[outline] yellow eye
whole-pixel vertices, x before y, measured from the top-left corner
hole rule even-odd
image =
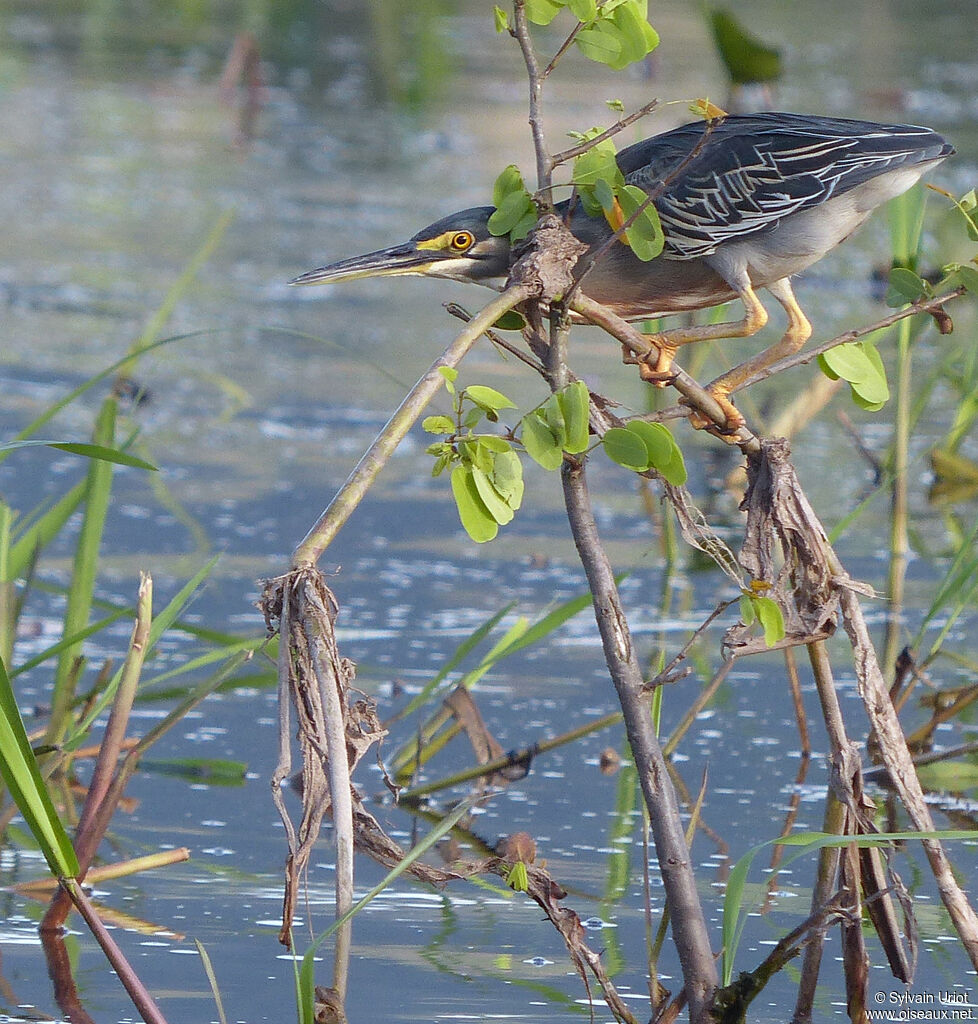
[[[454,233],[449,240],[449,247],[452,251],[459,252],[464,252],[470,248],[475,242],[475,236],[469,231],[462,230]]]

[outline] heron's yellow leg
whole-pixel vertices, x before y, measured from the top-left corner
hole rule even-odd
[[[769,315],[748,282],[738,292],[745,309],[745,315],[741,321],[674,328],[657,334],[649,335],[649,340],[657,346],[659,354],[654,363],[638,360],[642,378],[658,386],[666,386],[669,382],[672,365],[678,348],[694,342],[752,336],[765,326]]]
[[[812,326],[797,302],[787,278],[766,286],[786,311],[788,319],[787,327],[781,340],[719,377],[708,386],[712,393],[726,396],[756,374],[781,359],[798,351],[812,334]]]

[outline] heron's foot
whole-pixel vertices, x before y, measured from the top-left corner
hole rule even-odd
[[[736,436],[739,430],[746,425],[745,419],[729,398],[726,392],[712,386],[707,388],[708,392],[722,409],[725,417],[725,423],[721,428],[712,419],[695,409],[691,411],[689,419],[694,429],[705,429],[730,444],[735,444],[739,440]],[[680,404],[689,404],[684,398]]]
[[[645,356],[637,356],[625,351],[623,358],[623,362],[637,365],[642,380],[660,388],[664,388],[672,384],[678,375],[678,371],[672,368],[676,353],[676,347],[664,345],[657,339],[654,359],[651,352]]]

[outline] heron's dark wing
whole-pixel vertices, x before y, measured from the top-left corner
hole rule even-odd
[[[925,128],[773,113],[726,118],[709,129],[703,122],[682,127],[623,150],[618,160],[627,181],[649,191],[662,188],[655,201],[666,237],[665,255],[677,259],[691,259],[712,254],[722,243],[772,229],[786,216],[821,204],[891,170],[948,155],[953,151],[937,133]]]

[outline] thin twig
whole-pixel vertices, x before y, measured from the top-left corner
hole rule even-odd
[[[424,796],[480,777],[492,775],[511,767],[528,764],[539,755],[616,724],[622,720],[622,712],[614,712],[555,737],[530,744],[438,780],[434,780],[399,792],[397,801],[402,804],[415,802]]]
[[[965,289],[961,287],[938,297],[914,303],[885,317],[870,325],[845,332],[827,341],[780,360],[759,371],[742,383],[733,388],[731,393],[735,393],[778,373],[796,366],[810,363],[813,359],[839,345],[853,342],[867,335],[890,326],[918,313],[929,313],[938,309],[946,303],[965,294]]]
[[[378,436],[365,453],[348,479],[337,493],[292,555],[292,568],[314,565],[356,508],[381,470],[428,404],[445,384],[439,369],[457,365],[486,329],[502,315],[526,299],[530,293],[525,287],[517,286],[508,289],[482,309],[465,330],[461,332],[406,396]]]
[[[545,372],[540,362],[521,348],[500,335],[497,331],[486,329],[484,334],[492,344],[502,349],[541,375]],[[443,307],[452,316],[466,323],[470,323],[474,316],[466,309],[456,302],[446,302]]]
[[[529,123],[534,144],[536,160],[538,192],[545,197],[544,208],[552,208],[551,188],[552,184],[552,166],[545,138],[542,119],[541,102],[543,78],[532,42],[525,7],[525,0],[514,0],[514,28],[513,33],[521,49],[527,71],[529,83]]]
[[[592,138],[561,152],[551,156],[551,163],[555,167],[579,156],[593,148],[602,142],[613,137],[637,121],[646,116],[656,109],[659,103],[659,99],[654,99],[642,107],[620,119],[608,128]]]
[[[541,79],[544,80],[552,73],[559,61],[567,51],[581,30],[584,26],[583,21],[578,23],[560,46],[544,70],[541,74]]]

